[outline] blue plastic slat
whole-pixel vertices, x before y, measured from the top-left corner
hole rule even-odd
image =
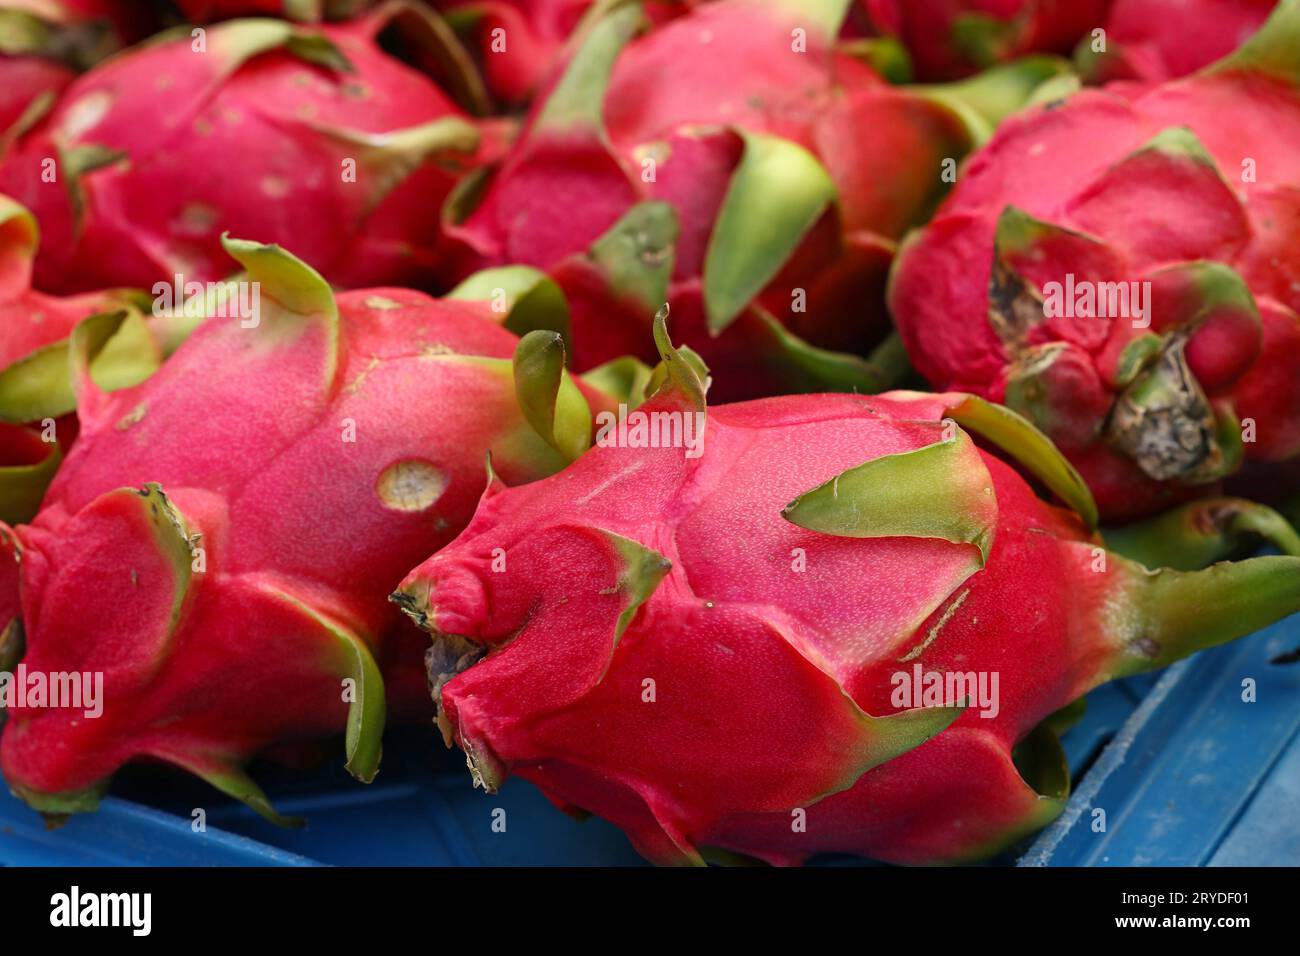
[[[319,863],[409,865],[639,864],[640,860],[619,830],[599,820],[575,821],[558,811],[533,787],[512,779],[494,796],[472,788],[459,755],[445,752],[431,729],[398,730],[388,741],[380,780],[366,788],[350,780],[333,759],[310,773],[259,765],[254,772],[281,811],[308,817],[303,830],[281,830],[177,771],[155,768],[124,773],[114,791],[132,800],[108,798],[98,813],[74,818],[60,830],[46,831],[40,818],[6,794],[0,795],[0,864],[304,865]],[[1076,793],[1062,818],[1035,841],[1021,860],[1022,865],[1206,864],[1300,864],[1300,668],[1268,665],[1268,658],[1300,644],[1300,618],[1199,657],[1154,678],[1131,679],[1101,688],[1089,697],[1088,712],[1063,740],[1076,780]],[[1258,681],[1258,703],[1241,703],[1241,679],[1247,675]],[[208,832],[193,833],[189,814],[194,807],[206,808]],[[1091,832],[1091,807],[1107,809],[1107,833]],[[505,833],[492,829],[496,809],[505,810]]]
[[[1220,847],[1226,855],[1254,852],[1253,865],[1300,865],[1295,849],[1300,827],[1296,817],[1282,821],[1269,817],[1268,806],[1285,805],[1300,779],[1300,668],[1272,665],[1269,659],[1300,642],[1300,626],[1286,621],[1245,640],[1211,651],[1168,670],[1086,776],[1062,815],[1023,856],[1021,865],[1203,865],[1221,861]],[[1093,809],[1105,810],[1106,832],[1093,832]],[[1243,679],[1255,680],[1257,700],[1243,701]],[[1259,833],[1262,826],[1286,835],[1269,839]]]
[[[5,791],[0,792],[0,866],[39,865],[112,866],[150,865],[163,866],[221,865],[260,866],[290,866],[315,865],[311,859],[208,826],[205,832],[194,832],[191,820],[111,797],[105,799],[96,814],[76,815],[58,829],[47,830],[43,819]]]

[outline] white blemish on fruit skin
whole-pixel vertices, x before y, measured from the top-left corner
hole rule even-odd
[[[209,205],[198,202],[192,202],[186,204],[180,211],[176,218],[170,224],[171,232],[175,235],[204,236],[212,233],[218,223],[219,217],[218,211]]]
[[[582,506],[593,500],[607,488],[641,470],[646,463],[645,459],[638,458],[622,469],[609,477],[587,493],[574,499],[573,504],[577,506]]]
[[[97,126],[106,116],[113,101],[112,95],[103,89],[89,94],[71,103],[65,113],[60,128],[60,133],[70,139],[75,139]]]
[[[380,359],[376,356],[372,356],[364,369],[361,370],[354,380],[343,388],[346,393],[353,394],[360,390],[367,376],[376,368],[380,365]]]
[[[392,510],[414,512],[428,510],[441,496],[449,484],[447,476],[429,462],[419,459],[405,459],[393,463],[381,473],[376,483],[376,493],[383,505]]]
[[[270,175],[263,178],[260,184],[263,194],[272,199],[283,199],[291,193],[291,184],[285,177]]]
[[[120,431],[126,431],[144,418],[147,412],[147,405],[142,402],[136,406],[116,423],[116,429]]]
[[[898,660],[901,662],[909,662],[918,657],[935,639],[941,630],[953,617],[969,595],[969,588],[961,592],[951,605],[945,610],[940,619],[929,631],[923,641],[912,649],[905,655]]]

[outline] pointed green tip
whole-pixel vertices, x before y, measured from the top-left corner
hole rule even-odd
[[[715,336],[728,327],[781,269],[811,229],[838,198],[836,186],[821,162],[802,146],[782,138],[736,130],[745,143],[742,157],[734,172],[708,242],[703,271],[703,291],[708,328]]]
[[[9,783],[10,792],[30,808],[46,816],[53,817],[64,817],[76,813],[88,813],[97,810],[104,795],[107,791],[109,782],[105,780],[83,789],[53,793],[37,791],[13,782]]]
[[[451,299],[489,302],[495,312],[504,316],[504,327],[522,338],[535,330],[553,331],[561,334],[565,347],[571,349],[571,316],[567,298],[562,288],[547,274],[530,266],[512,265],[481,270],[466,278],[446,296]]]
[[[615,5],[596,21],[582,38],[581,44],[543,106],[535,122],[536,131],[559,132],[579,130],[595,133],[603,131],[603,109],[604,97],[615,62],[622,50],[643,25],[644,17],[640,2],[623,2]]]
[[[1001,212],[996,222],[995,245],[999,252],[1012,251],[1023,251],[1058,228],[1037,219],[1015,205],[1009,204]]]
[[[803,27],[810,30],[817,38],[824,42],[831,42],[838,36],[854,0],[765,0],[765,6],[779,13],[784,19],[788,20],[791,27]]]
[[[601,531],[620,557],[621,565],[618,575],[619,588],[626,596],[626,605],[616,624],[614,639],[616,644],[623,636],[641,606],[649,599],[672,568],[672,564],[666,557],[634,540],[606,531]]]
[[[883,717],[875,717],[859,709],[846,695],[845,701],[854,711],[860,730],[855,758],[848,767],[845,776],[836,783],[831,792],[837,792],[851,787],[867,772],[922,745],[952,725],[965,710],[965,702],[953,706],[931,707],[916,707]]]
[[[238,765],[230,761],[195,758],[175,761],[181,766],[193,773],[222,793],[244,804],[273,824],[286,828],[300,828],[306,824],[302,817],[284,815],[278,812],[260,786]]]
[[[1175,314],[1165,317],[1164,326],[1193,326],[1205,317],[1225,309],[1247,316],[1255,327],[1263,326],[1256,302],[1249,286],[1238,271],[1228,264],[1210,260],[1195,260],[1161,268],[1152,273],[1151,278],[1156,289],[1176,297],[1173,306]]]
[[[285,309],[300,315],[322,314],[337,318],[337,312],[333,292],[324,278],[312,267],[280,246],[233,238],[225,232],[221,240],[224,250],[243,266],[251,281],[264,287],[266,292]]]
[[[894,37],[882,36],[842,41],[838,46],[839,51],[868,65],[891,85],[911,84],[915,78],[911,56],[905,45]]]
[[[1283,516],[1272,508],[1239,498],[1215,498],[1195,501],[1143,522],[1137,522],[1103,532],[1107,548],[1150,569],[1167,567],[1183,571],[1194,571],[1220,561],[1255,551],[1262,542],[1271,545],[1283,554],[1300,557],[1300,535]]]
[[[0,194],[0,240],[5,248],[0,248],[0,253],[6,248],[17,248],[28,258],[34,256],[39,244],[39,228],[35,218],[27,208],[6,196]]]
[[[1252,71],[1271,75],[1293,84],[1300,84],[1300,0],[1281,0],[1261,29],[1227,57],[1206,68],[1205,74]]]
[[[1197,135],[1190,128],[1183,126],[1173,126],[1162,130],[1139,148],[1138,152],[1151,151],[1178,158],[1186,158],[1217,169],[1217,164]]]
[[[593,243],[587,253],[587,258],[600,274],[610,290],[616,291],[621,299],[628,300],[650,312],[666,299],[675,261],[675,250],[679,232],[678,216],[671,204],[660,201],[646,201],[634,205],[608,230]]]
[[[787,504],[781,516],[797,526],[827,534],[859,538],[892,537],[932,538],[976,547],[979,557],[972,556],[971,574],[986,563],[997,526],[997,508],[992,479],[973,442],[965,432],[954,428],[953,436],[908,452],[882,456],[845,471]]]
[[[973,146],[983,145],[1002,121],[1030,105],[1045,98],[1054,98],[1070,92],[1073,75],[1068,61],[1052,55],[1033,55],[989,68],[970,78],[948,83],[920,86],[915,89],[921,95],[949,108],[963,124]]]
[[[653,336],[661,361],[652,373],[650,383],[645,387],[650,394],[674,395],[684,400],[695,410],[704,411],[706,407],[707,370],[698,355],[688,348],[677,349],[673,344],[667,330],[667,319],[670,312],[669,303],[664,303],[656,313],[653,323]]]
[[[631,356],[624,356],[596,367],[580,376],[584,383],[611,399],[613,404],[627,404],[631,410],[641,404],[647,396],[647,389],[654,371],[641,360]]]
[[[959,424],[977,433],[1009,455],[1038,479],[1063,502],[1079,515],[1090,530],[1096,528],[1100,514],[1090,490],[1082,477],[1045,434],[1020,415],[1010,409],[973,396],[965,396],[961,401],[947,409],[948,415]]]
[[[519,340],[512,361],[516,399],[526,421],[550,446],[572,462],[590,446],[592,421],[590,408],[580,390],[566,371],[566,353],[563,335],[557,332],[548,330],[534,330]]]
[[[347,657],[351,678],[355,683],[355,697],[349,708],[345,739],[346,770],[361,783],[372,783],[378,772],[382,755],[382,735],[386,720],[386,695],[382,675],[369,649],[362,640],[339,629],[336,633]]]
[[[0,521],[12,525],[31,521],[39,511],[45,492],[62,462],[63,454],[57,443],[51,443],[44,457],[34,464],[0,467]],[[12,670],[5,666],[5,648],[10,630],[6,629],[5,633],[0,633],[0,671]]]

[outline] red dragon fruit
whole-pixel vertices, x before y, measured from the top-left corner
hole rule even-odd
[[[520,340],[500,326],[492,303],[439,300],[406,289],[380,288],[333,294],[318,273],[275,246],[228,240],[225,246],[249,272],[248,294],[203,322],[151,379],[107,395],[82,378],[78,409],[83,429],[33,522],[3,534],[11,556],[4,605],[21,616],[4,630],[9,645],[25,640],[27,674],[102,674],[102,716],[91,720],[77,707],[21,702],[10,709],[0,745],[0,768],[11,789],[36,808],[53,814],[92,809],[112,773],[129,760],[150,759],[180,765],[273,818],[274,813],[241,765],[271,745],[346,732],[348,768],[363,781],[375,776],[385,713],[385,667],[420,637],[384,598],[410,566],[460,531],[475,510],[486,454],[505,481],[530,481],[557,470],[591,443],[593,411],[611,408],[614,400],[567,376],[558,334],[536,331]],[[110,316],[90,319],[74,332],[73,354],[82,369],[117,324]],[[417,682],[430,709],[417,655],[415,673],[387,681],[390,707],[410,710],[409,688]]]
[[[293,245],[332,282],[350,287],[426,280],[438,258],[437,210],[456,173],[456,163],[475,147],[476,131],[453,102],[428,76],[386,52],[389,47],[409,51],[414,61],[432,66],[436,54],[452,67],[466,96],[474,85],[472,66],[445,24],[422,5],[397,1],[351,23],[313,27],[266,19],[232,21],[191,33],[184,30],[116,58],[75,81],[53,113],[18,142],[0,169],[0,186],[35,212],[45,238],[35,269],[38,288],[67,292],[123,283],[147,288],[176,276],[202,282],[220,279],[235,267],[221,249],[220,235],[227,230]]]
[[[144,36],[152,22],[150,14],[127,0],[3,0],[0,4],[0,134],[10,130],[19,121],[33,122],[52,106],[56,97],[78,74],[111,53]]]
[[[1197,572],[1151,571],[1104,550],[1087,528],[1096,513],[1080,479],[1039,432],[1012,413],[966,394],[791,395],[709,409],[700,433],[688,425],[704,412],[699,382],[657,329],[671,384],[639,409],[645,421],[625,420],[627,441],[596,448],[560,474],[520,489],[491,486],[465,533],[409,575],[393,598],[435,638],[427,664],[445,735],[464,749],[474,780],[491,791],[510,773],[531,780],[562,807],[597,813],[625,829],[643,855],[661,863],[699,863],[708,847],[784,864],[835,851],[908,864],[965,861],[990,855],[1051,819],[1061,808],[1070,780],[1056,737],[1061,709],[1104,681],[1157,667],[1300,610],[1300,557],[1262,557]],[[1076,510],[1047,504],[1008,463],[1017,460]]]
[[[94,314],[122,313],[123,321],[112,347],[104,350],[92,369],[95,380],[104,388],[118,388],[137,383],[155,369],[163,351],[162,329],[149,323],[137,308],[137,296],[120,289],[59,298],[31,289],[32,264],[38,245],[38,227],[29,212],[6,197],[0,195],[0,521],[11,523],[28,520],[35,514],[43,492],[75,434],[75,419],[66,417],[76,406],[68,366],[67,340],[76,324]]]
[[[443,0],[434,4],[472,48],[478,51],[478,60],[489,92],[501,103],[514,106],[527,104],[562,59],[567,42],[583,25],[588,14],[598,15],[610,2],[597,3],[592,0]],[[644,5],[648,16],[656,23],[664,22],[694,6],[700,0],[652,0]]]
[[[1094,83],[1128,78],[1156,82],[1188,75],[1231,53],[1259,29],[1277,4],[1275,0],[1115,0],[1104,23],[1104,36],[1088,36],[1079,47],[1078,58],[1084,76]]]
[[[475,50],[487,88],[496,100],[507,105],[526,105],[559,60],[564,46],[582,19],[593,6],[592,0],[446,0],[435,5],[464,39],[468,47]]]
[[[1112,0],[861,0],[869,22],[876,31],[899,39],[909,51],[917,78],[926,80],[949,79],[965,76],[999,63],[1034,51],[1070,54],[1078,41],[1103,24]]]
[[[1121,520],[1207,493],[1245,462],[1251,470],[1272,469],[1300,455],[1300,268],[1294,251],[1300,223],[1300,54],[1300,1],[1286,0],[1266,27],[1231,57],[1190,77],[1153,87],[1124,84],[1084,92],[1010,119],[965,168],[956,189],[924,231],[908,242],[895,267],[890,290],[891,309],[916,368],[937,388],[970,391],[1013,407],[1045,431],[1082,472],[1107,518]]]
[[[641,20],[637,3],[619,4],[593,25],[566,70],[534,110],[524,134],[499,167],[468,178],[451,198],[446,232],[461,244],[460,270],[519,261],[550,272],[572,303],[576,369],[646,349],[654,310],[670,300],[683,338],[704,356],[725,396],[820,388],[869,389],[877,380],[863,355],[889,330],[882,293],[896,238],[930,211],[943,187],[943,166],[968,150],[978,118],[941,97],[901,91],[885,84],[868,66],[834,49],[845,1],[722,0],[705,4],[633,41]],[[628,263],[658,262],[655,282],[635,287],[622,277]]]
[[[303,22],[318,22],[324,19],[341,20],[355,16],[374,4],[372,0],[176,0],[176,5],[189,20],[200,23],[240,17],[263,16],[279,16]]]

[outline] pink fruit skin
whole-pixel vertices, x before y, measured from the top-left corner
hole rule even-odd
[[[527,487],[490,492],[464,534],[407,576],[398,595],[435,638],[488,653],[440,687],[443,733],[466,751],[477,778],[494,788],[508,773],[533,781],[561,806],[598,813],[626,830],[639,851],[658,863],[699,862],[699,847],[720,847],[776,863],[796,863],[818,852],[852,853],[908,865],[963,861],[993,853],[1051,818],[1062,806],[1056,795],[1038,794],[1017,772],[1011,750],[1045,717],[1147,653],[1133,648],[1155,603],[1139,591],[1153,575],[1101,550],[1075,514],[1040,500],[1013,468],[972,444],[939,480],[963,484],[962,475],[982,475],[959,496],[993,534],[986,564],[971,574],[974,545],[892,529],[873,537],[845,537],[806,529],[782,517],[787,504],[851,468],[940,442],[946,418],[967,396],[893,392],[874,397],[831,395],[788,396],[709,408],[702,455],[686,458],[680,448],[597,447],[560,474]],[[895,674],[930,670],[998,673],[1001,705],[992,717],[968,709],[943,729],[931,727],[914,748],[864,771],[857,762],[871,746],[859,720],[897,712]],[[654,553],[660,579],[648,597],[628,570],[627,541]],[[641,408],[647,413],[683,409],[677,400],[656,398]],[[798,809],[806,810],[806,828],[791,826]],[[1293,591],[1300,559],[1287,562]]]
[[[315,22],[324,18],[341,20],[361,14],[367,8],[375,5],[375,0],[176,0],[177,7],[191,22],[204,23],[232,18],[256,16],[281,16],[306,22]]]
[[[34,224],[28,215],[11,215],[0,224],[0,330],[0,371],[42,347],[67,338],[78,322],[90,315],[120,308],[121,292],[93,292],[64,297],[48,295],[31,288],[32,269],[38,241]],[[0,202],[10,205],[0,196]]]
[[[1122,79],[1161,81],[1187,75],[1227,55],[1258,30],[1275,7],[1276,0],[1115,0],[1105,24],[1108,45],[1115,47],[1114,55],[1107,56],[1092,78],[1098,81]]]
[[[870,21],[879,32],[898,37],[908,49],[918,78],[925,80],[948,80],[963,77],[998,62],[1037,51],[1069,55],[1076,43],[1093,29],[1103,25],[1112,0],[862,0]],[[987,51],[987,57],[963,46],[959,26],[965,17],[985,18],[998,26],[1004,40]]]
[[[91,315],[122,309],[125,293],[121,290],[100,291],[65,297],[47,295],[31,288],[32,266],[38,243],[37,230],[31,216],[0,195],[0,301],[0,372],[9,370],[12,365],[57,342],[66,340],[79,322]],[[76,417],[51,410],[56,416],[57,444],[41,440],[43,413],[33,414],[24,411],[21,417],[33,419],[33,427],[27,427],[15,416],[6,416],[7,421],[0,426],[0,469],[21,468],[44,462],[58,451],[69,449],[77,434]],[[18,507],[9,501],[4,507],[6,520],[18,520],[32,516],[42,486],[33,486],[30,501]]]
[[[740,131],[778,136],[805,147],[821,161],[838,189],[838,205],[817,223],[756,302],[814,346],[865,354],[889,329],[882,294],[895,242],[934,200],[941,158],[962,154],[964,135],[946,112],[893,90],[865,65],[833,51],[826,37],[794,13],[739,0],[704,4],[634,40],[618,55],[603,103],[604,131],[580,125],[560,130],[538,125],[545,94],[519,142],[492,177],[485,193],[463,221],[448,223],[447,232],[457,243],[460,274],[514,261],[552,272],[568,294],[574,314],[575,369],[582,370],[630,353],[652,360],[650,326],[657,305],[622,296],[581,261],[588,247],[636,203],[658,199],[673,206],[679,226],[668,293],[676,333],[703,356],[714,373],[714,395],[724,400],[769,394],[790,388],[772,367],[770,334],[751,309],[716,336],[707,329],[701,282],[710,235],[742,154]],[[791,29],[796,22],[807,27],[807,52],[791,52]],[[654,183],[643,180],[645,158],[656,159]],[[807,295],[803,312],[792,308],[796,289]],[[871,138],[849,137],[845,130],[875,129]]]
[[[475,18],[474,34],[478,42],[478,59],[482,67],[487,85],[494,98],[503,104],[514,105],[526,104],[559,60],[565,43],[579,21],[591,6],[590,0],[451,0],[445,0],[435,5],[453,17],[458,15]]]
[[[427,76],[386,54],[373,39],[385,21],[378,15],[348,24],[298,29],[330,39],[355,68],[352,73],[306,63],[279,46],[248,58],[245,52],[254,21],[235,21],[209,28],[206,53],[192,52],[189,37],[135,50],[99,67],[72,83],[56,110],[19,142],[0,168],[0,186],[33,211],[45,236],[36,267],[36,285],[49,291],[72,292],[119,283],[148,288],[179,273],[189,282],[225,278],[235,267],[219,246],[223,230],[287,244],[340,285],[411,284],[427,280],[438,257],[437,212],[456,172],[430,160],[394,184],[366,166],[365,148],[335,138],[333,131],[380,134],[463,114]],[[70,147],[92,145],[127,154],[125,161],[95,169],[79,177],[84,206],[78,223],[70,199],[67,169],[56,183],[43,179],[44,161]],[[344,182],[344,163],[351,158],[357,167],[354,181]]]
[[[463,18],[472,22],[471,30],[476,42],[477,56],[488,89],[496,101],[507,106],[526,106],[563,60],[566,46],[584,16],[592,9],[593,0],[436,0],[433,6],[453,19]],[[654,0],[646,5],[648,14],[657,22],[664,22],[686,11],[693,3],[689,0]]]
[[[560,468],[564,461],[527,427],[516,407],[510,369],[515,337],[498,325],[488,303],[439,301],[409,290],[382,288],[340,294],[336,329],[321,315],[268,317],[271,283],[264,283],[262,326],[249,330],[236,318],[206,320],[153,377],[133,389],[81,398],[82,436],[53,484],[36,519],[4,537],[21,552],[20,589],[28,671],[104,671],[103,717],[86,720],[78,709],[12,708],[0,744],[0,766],[7,782],[36,802],[100,786],[122,763],[141,758],[172,762],[214,780],[273,744],[294,743],[341,732],[349,716],[339,688],[362,650],[382,667],[400,668],[388,682],[389,714],[425,713],[429,705],[417,656],[411,675],[399,672],[412,660],[413,631],[384,598],[411,565],[464,527],[482,490],[485,454],[511,481],[528,481]],[[207,568],[193,572],[190,556],[170,557],[163,496],[140,491],[155,481],[203,552]]]
[[[58,94],[75,78],[76,72],[71,68],[54,60],[33,56],[0,56],[0,130],[8,130],[24,113],[32,101],[43,94]]]
[[[283,0],[177,0],[177,6],[190,21],[202,23],[235,17],[264,16],[277,16],[286,15],[291,4]]]
[[[57,39],[46,55],[0,55],[0,132],[7,130],[21,117],[32,101],[43,94],[58,94],[76,77],[78,66],[85,67],[88,63],[73,60],[106,55],[145,36],[153,24],[152,15],[139,10],[138,5],[127,0],[12,0],[4,5],[7,11],[29,14],[46,24],[56,37],[64,30],[78,35],[85,50],[77,49],[76,43],[59,47]],[[92,35],[95,28],[102,32],[92,40],[82,39]]]
[[[1300,221],[1300,151],[1300,99],[1289,81],[1244,69],[1223,69],[1156,86],[1122,84],[1080,94],[1010,119],[970,162],[932,223],[908,244],[896,264],[889,293],[892,312],[916,368],[937,388],[967,390],[1018,407],[1051,434],[1087,480],[1105,517],[1120,521],[1156,511],[1177,500],[1212,492],[1214,483],[1189,476],[1187,481],[1156,477],[1106,439],[1106,418],[1124,388],[1115,380],[1118,355],[1145,331],[1126,318],[1045,319],[1042,309],[1023,342],[1000,335],[990,320],[992,266],[999,220],[1010,206],[1065,232],[1009,251],[1012,263],[1038,289],[1073,272],[1079,281],[1152,282],[1152,333],[1191,336],[1185,350],[1188,368],[1216,412],[1257,423],[1243,450],[1246,462],[1277,463],[1300,455],[1300,282],[1300,265],[1294,252]],[[1077,370],[1057,398],[1019,406],[1007,380],[1034,348],[1065,346]],[[1255,302],[1217,314],[1197,314],[1210,295],[1196,292],[1197,262],[1230,266],[1233,284]],[[1167,146],[1145,150],[1163,132]]]

